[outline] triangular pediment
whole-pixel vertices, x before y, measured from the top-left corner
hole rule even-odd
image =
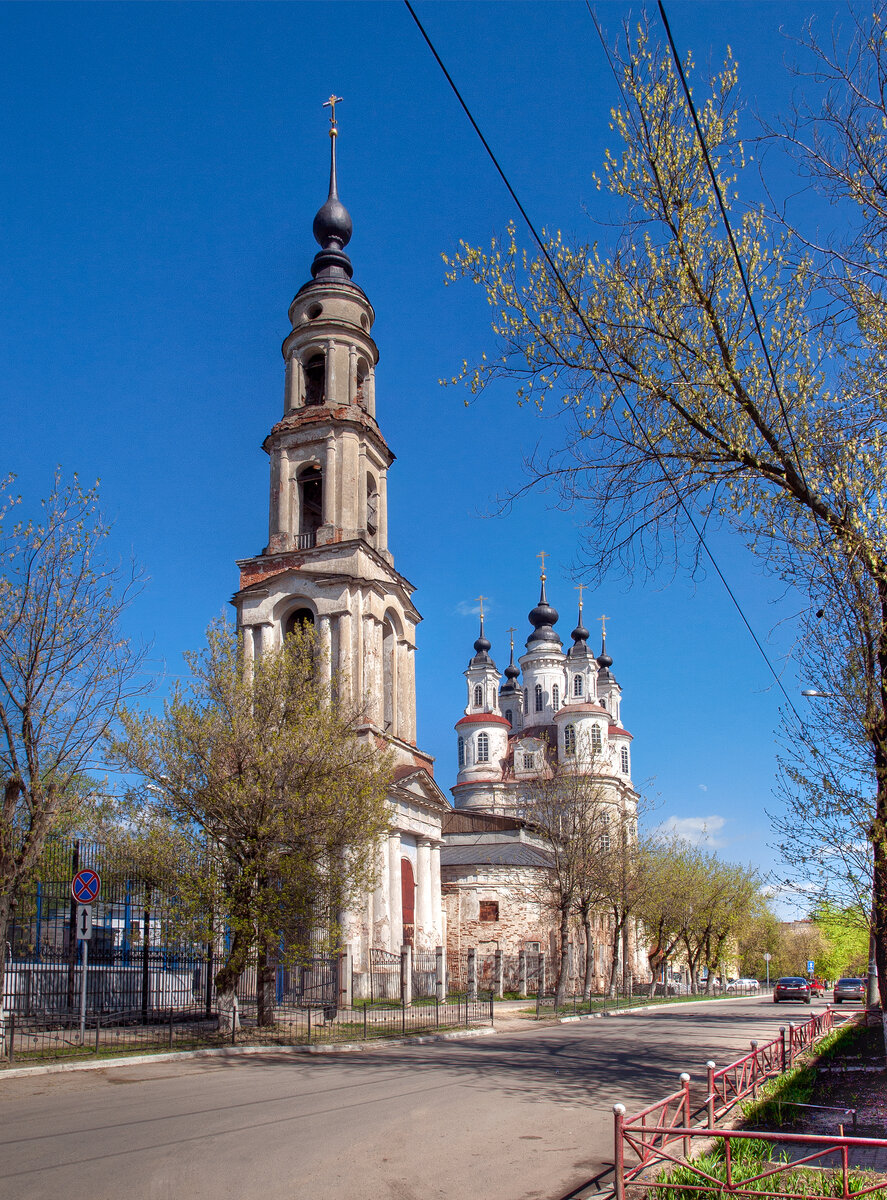
[[[445,809],[450,812],[451,806],[426,768],[402,768],[396,773],[392,790],[407,794],[411,800],[423,802],[435,810]]]

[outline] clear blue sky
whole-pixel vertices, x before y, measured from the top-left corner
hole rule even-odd
[[[565,641],[576,619],[575,563],[584,514],[558,512],[532,496],[501,518],[485,516],[499,494],[521,482],[521,455],[558,433],[500,388],[472,406],[437,382],[490,345],[487,307],[478,289],[444,286],[441,256],[463,238],[483,243],[517,213],[403,5],[392,3],[4,4],[0,41],[2,314],[0,388],[3,438],[0,470],[13,470],[28,501],[46,492],[55,464],[100,481],[118,552],[141,560],[151,580],[129,617],[132,634],[150,641],[160,691],[237,587],[235,560],[260,551],[267,533],[267,461],[259,443],[281,412],[286,307],[309,273],[312,217],[325,196],[328,150],[326,96],[340,94],[340,192],[352,215],[355,276],[376,307],[378,420],[398,460],[390,472],[390,540],[398,568],[415,583],[419,611],[419,743],[437,757],[437,780],[447,792],[455,776],[454,726],[464,703],[464,671],[476,632],[476,595],[489,596],[487,628],[500,669],[507,663],[507,627],[515,624],[520,651],[538,592],[538,550],[549,551],[550,592]],[[706,819],[725,856],[768,866],[778,693],[718,581],[662,578],[654,587],[613,582],[587,597],[586,618],[609,614],[608,639],[634,744],[634,774],[659,800],[658,818],[693,824]],[[613,138],[607,124],[615,86],[583,2],[421,3],[416,8],[536,223],[586,237],[596,196],[591,176]],[[671,2],[668,13],[679,46],[716,63],[731,44],[750,107],[772,112],[789,100],[788,41],[813,9],[827,29],[833,5]],[[791,635],[780,623],[793,610],[730,539],[719,539],[719,557],[756,629],[778,660]],[[631,9],[607,2],[597,9],[611,35]],[[802,686],[788,670],[788,690]]]

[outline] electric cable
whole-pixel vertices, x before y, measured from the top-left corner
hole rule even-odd
[[[718,563],[700,528],[686,504],[660,453],[648,435],[621,383],[579,305],[572,294],[503,169],[409,0],[404,0],[405,5],[507,190],[515,204],[575,315],[582,325],[589,339],[641,436],[698,540],[779,689],[799,723],[803,726],[803,722],[791,698]]]

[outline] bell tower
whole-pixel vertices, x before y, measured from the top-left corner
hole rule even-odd
[[[278,644],[295,623],[314,623],[325,661],[339,693],[364,709],[366,730],[380,733],[408,762],[432,762],[416,750],[415,669],[416,628],[421,618],[412,601],[413,586],[395,570],[387,535],[387,472],[394,459],[376,420],[375,369],[380,355],[371,334],[375,313],[363,289],[353,281],[353,267],[346,250],[352,234],[352,219],[338,195],[336,97],[330,97],[330,171],[328,196],[314,218],[313,233],[319,247],[311,266],[311,279],[300,288],[287,311],[291,328],[281,346],[285,365],[283,413],[262,444],[270,460],[269,535],[262,553],[240,561],[241,587],[234,599],[247,660]]]

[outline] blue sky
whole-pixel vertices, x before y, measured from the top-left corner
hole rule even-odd
[[[419,743],[437,757],[437,780],[446,792],[455,776],[453,725],[461,714],[478,594],[487,596],[487,629],[500,670],[507,663],[507,628],[514,624],[520,652],[538,590],[538,550],[549,552],[549,591],[565,641],[575,622],[582,513],[552,510],[545,496],[529,496],[503,517],[490,516],[496,496],[521,483],[521,457],[559,429],[518,406],[503,386],[466,408],[464,392],[438,383],[491,345],[486,301],[471,285],[444,287],[442,259],[461,238],[482,244],[518,214],[402,4],[344,3],[5,4],[0,9],[0,171],[2,471],[13,470],[27,502],[46,492],[55,464],[100,482],[118,553],[139,558],[151,580],[129,616],[130,632],[153,643],[150,666],[162,688],[237,587],[236,559],[259,552],[267,532],[267,460],[259,444],[281,412],[287,306],[310,272],[313,215],[325,196],[328,152],[326,96],[340,94],[340,192],[352,215],[355,276],[377,309],[377,417],[398,460],[389,474],[390,540],[398,568],[416,585],[419,610]],[[712,575],[692,581],[680,576],[645,585],[614,579],[587,596],[586,623],[606,611],[614,671],[624,688],[623,719],[635,736],[633,773],[658,802],[657,817],[692,832],[705,823],[725,856],[768,866],[778,693],[719,583]],[[598,200],[591,176],[614,139],[607,126],[615,86],[583,2],[416,4],[417,10],[536,224],[587,237]],[[832,5],[672,3],[667,8],[678,46],[716,64],[731,44],[749,105],[771,113],[787,105],[792,85],[783,62],[810,11],[828,28]],[[792,605],[728,537],[719,537],[718,559],[776,662],[789,646]],[[596,10],[610,34],[638,8],[606,2]],[[803,686],[788,669],[787,690]]]

